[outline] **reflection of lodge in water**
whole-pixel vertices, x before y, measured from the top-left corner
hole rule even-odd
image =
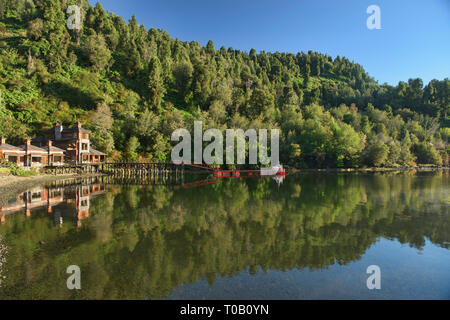
[[[212,178],[202,179],[191,182],[184,182],[184,175],[178,176],[164,175],[159,177],[158,175],[150,179],[120,178],[109,176],[101,176],[86,178],[78,178],[53,182],[50,187],[38,187],[20,194],[14,199],[10,200],[6,205],[0,207],[0,219],[1,223],[5,223],[7,215],[14,214],[21,211],[25,212],[26,217],[30,217],[33,210],[39,210],[46,209],[47,213],[54,213],[55,225],[60,225],[64,222],[64,218],[75,219],[76,225],[81,227],[81,221],[89,217],[90,200],[95,196],[99,195],[105,192],[105,185],[162,185],[171,186],[178,190],[181,187],[185,189],[196,188],[219,182],[219,180],[232,177]],[[283,181],[285,176],[275,176],[270,178],[274,180],[279,187]],[[250,177],[233,177],[237,179],[248,178]]]
[[[81,221],[89,217],[90,200],[95,196],[104,193],[105,189],[103,185],[99,184],[93,184],[91,185],[75,185],[52,187],[39,187],[20,194],[16,198],[11,200],[7,205],[0,207],[0,219],[1,223],[5,223],[7,215],[14,214],[21,211],[25,213],[26,217],[31,217],[32,211],[45,209],[49,214],[54,213],[55,225],[60,225],[64,222],[64,218],[75,220],[76,226],[81,226]],[[69,208],[65,207],[64,204],[68,205]],[[75,207],[75,215],[74,212],[73,207]]]

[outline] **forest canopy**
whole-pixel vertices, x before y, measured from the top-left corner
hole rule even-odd
[[[294,53],[243,51],[224,47],[216,48],[211,40],[204,46],[194,41],[186,42],[171,38],[166,31],[152,28],[148,30],[133,17],[127,22],[120,17],[104,10],[100,3],[90,7],[88,0],[0,0],[0,135],[6,136],[11,143],[20,143],[24,137],[36,135],[58,122],[68,126],[80,120],[92,133],[92,140],[96,148],[106,152],[115,160],[139,160],[168,161],[171,149],[170,133],[177,128],[192,128],[194,120],[203,120],[205,130],[209,128],[280,128],[280,158],[283,163],[302,168],[321,167],[405,166],[417,164],[449,164],[450,79],[433,80],[426,84],[419,78],[399,82],[397,86],[379,83],[369,76],[362,66],[343,57],[333,57],[313,51]],[[66,26],[68,5],[81,6],[81,30],[69,30]]]

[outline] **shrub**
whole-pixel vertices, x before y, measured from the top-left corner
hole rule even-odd
[[[16,175],[18,176],[25,177],[34,176],[38,174],[39,173],[35,170],[37,169],[32,168],[31,170],[27,171],[20,169],[19,170]]]
[[[379,167],[383,166],[387,160],[388,159],[389,151],[389,147],[384,144],[380,142],[370,146],[366,155],[366,163],[372,166]]]
[[[442,160],[441,156],[438,151],[434,148],[434,146],[430,144],[425,142],[420,142],[422,143],[417,143],[413,146],[412,150],[413,152],[417,157],[417,162],[420,164],[429,164],[442,165]]]
[[[0,22],[0,34],[6,33],[7,31],[6,25],[4,23]]]

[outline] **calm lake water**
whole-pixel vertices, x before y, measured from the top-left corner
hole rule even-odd
[[[0,242],[0,299],[450,299],[450,183],[448,170],[438,172],[370,174],[301,174],[288,176],[283,182],[271,178],[227,179],[215,180],[204,177],[185,177],[184,184],[179,181],[166,185],[120,185],[113,181],[90,180],[61,182],[20,194],[1,209]],[[81,290],[67,290],[67,269],[69,265],[78,265],[81,271]],[[368,276],[366,269],[372,265],[380,266],[381,273],[381,290],[368,290],[366,283]]]

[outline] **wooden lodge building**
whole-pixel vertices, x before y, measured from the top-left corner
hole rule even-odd
[[[29,167],[54,166],[61,166],[66,163],[75,164],[92,164],[106,162],[106,154],[92,148],[90,142],[90,132],[82,127],[79,121],[74,128],[65,128],[60,124],[57,123],[53,128],[45,132],[43,136],[40,136],[33,139],[27,138],[24,145],[18,146],[14,146],[6,143],[6,139],[2,137],[0,143],[0,159],[16,163],[20,166]]]

